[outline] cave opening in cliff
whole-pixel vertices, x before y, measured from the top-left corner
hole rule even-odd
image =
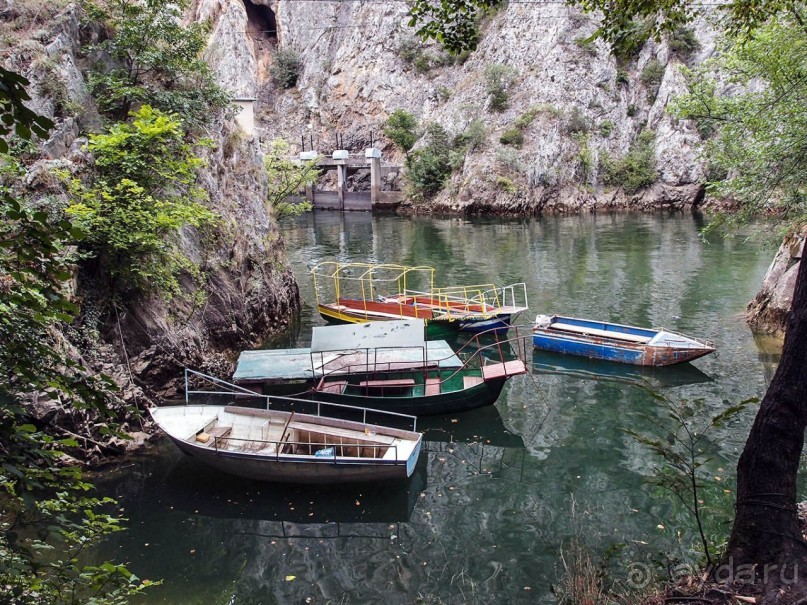
[[[277,28],[275,14],[269,7],[261,4],[256,4],[248,0],[244,0],[244,5],[246,10],[248,21],[247,30],[250,36],[256,41],[263,40],[268,40],[275,41],[277,38]]]

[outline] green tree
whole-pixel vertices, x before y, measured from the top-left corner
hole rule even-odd
[[[490,98],[490,108],[494,111],[499,112],[503,111],[507,108],[509,100],[509,95],[508,90],[515,80],[516,73],[514,69],[508,66],[500,64],[491,64],[486,66],[484,74],[486,85],[486,92]]]
[[[318,175],[317,160],[296,161],[291,158],[290,147],[289,143],[283,139],[279,138],[271,141],[264,157],[264,165],[268,181],[267,200],[269,204],[274,210],[277,218],[300,214],[311,210],[312,206],[310,202],[296,203],[289,203],[288,198],[299,192],[301,188],[315,180]]]
[[[487,136],[487,131],[484,120],[476,118],[470,122],[466,128],[457,138],[457,143],[466,147],[467,151],[472,152],[483,147]]]
[[[457,151],[450,137],[443,127],[438,124],[431,124],[427,129],[425,134],[426,144],[408,156],[406,161],[407,171],[407,180],[410,196],[416,201],[423,201],[433,196],[443,189],[447,180],[454,169],[460,165],[464,157],[464,152]]]
[[[455,0],[435,3],[428,0],[416,0],[411,3],[409,13],[410,18],[409,27],[416,27],[416,32],[420,37],[433,39],[439,42],[450,52],[456,54],[468,50],[476,50],[480,37],[480,31],[478,25],[479,16],[485,12],[496,8],[504,4],[506,0]]]
[[[80,565],[77,556],[108,533],[120,529],[120,519],[103,512],[112,502],[87,495],[91,486],[81,480],[80,468],[61,465],[59,458],[64,449],[77,447],[78,442],[54,425],[37,421],[28,411],[31,396],[59,401],[64,407],[84,410],[101,417],[106,431],[115,430],[108,403],[112,391],[107,378],[90,376],[66,353],[54,330],[72,319],[76,309],[66,296],[62,285],[74,268],[68,245],[82,234],[67,221],[55,219],[43,211],[32,211],[5,192],[0,197],[0,584],[4,602],[25,605],[81,603],[119,604],[148,586],[119,564],[107,563],[97,567]],[[24,107],[26,80],[17,74],[0,69],[0,148],[8,149],[6,138],[12,131],[27,141],[33,132],[43,137],[50,123]]]
[[[720,219],[738,223],[756,214],[771,214],[775,212],[793,228],[807,223],[807,91],[807,77],[803,71],[807,56],[807,33],[803,25],[786,14],[759,29],[747,40],[727,46],[716,60],[690,74],[690,93],[675,103],[675,114],[696,121],[701,132],[713,134],[705,143],[706,155],[717,173],[731,176],[710,184],[710,191],[719,197],[743,200],[742,211],[732,216],[723,214]],[[730,96],[719,93],[718,84],[708,74],[716,69],[729,84],[745,90],[753,82],[763,81],[767,85],[739,95]]]
[[[418,125],[416,117],[412,114],[403,109],[396,109],[388,118],[383,129],[384,134],[404,153],[408,153],[414,145],[417,140],[417,131]]]
[[[158,0],[85,0],[84,6],[91,20],[103,22],[109,33],[105,40],[89,48],[92,52],[108,54],[112,61],[96,63],[108,67],[92,72],[89,77],[89,84],[100,110],[114,120],[125,120],[135,105],[146,103],[167,112],[180,113],[188,126],[207,122],[216,110],[225,107],[229,100],[223,90],[215,84],[210,68],[201,57],[207,42],[205,26],[201,24],[183,25],[183,10],[187,4],[187,0],[169,3]]]
[[[732,98],[718,94],[716,84],[702,73],[693,76],[691,93],[679,102],[679,114],[697,120],[703,129],[715,132],[705,146],[708,159],[728,176],[710,185],[714,193],[741,201],[742,212],[730,218],[731,222],[742,222],[756,215],[778,212],[790,230],[801,229],[807,222],[807,71],[807,32],[803,4],[800,10],[790,7],[750,33],[728,37],[729,46],[717,61],[717,67],[736,85],[757,84]],[[807,262],[800,262],[781,360],[760,408],[738,464],[737,509],[725,559],[736,565],[774,566],[800,578],[807,565],[806,546],[796,512],[797,478],[807,424],[807,382],[803,376],[807,361]],[[775,594],[781,586],[781,572],[769,579],[768,594]]]
[[[275,54],[273,62],[270,71],[273,78],[280,86],[283,90],[292,88],[296,85],[302,66],[301,58],[299,53],[293,49],[288,48],[278,50]]]
[[[655,155],[655,133],[651,130],[644,130],[638,137],[634,145],[624,157],[619,159],[612,159],[607,153],[603,152],[600,159],[600,166],[604,183],[611,186],[621,186],[627,194],[632,194],[654,183],[658,179],[657,163]]]
[[[771,16],[786,13],[799,17],[804,8],[801,0],[732,0],[722,5],[699,4],[682,0],[568,0],[569,6],[579,6],[588,12],[600,12],[601,19],[597,34],[612,44],[617,44],[627,35],[632,36],[637,27],[647,31],[647,35],[660,39],[663,33],[673,32],[708,8],[716,8],[723,17],[722,22],[728,34],[747,35],[768,21]],[[480,14],[492,11],[506,5],[507,0],[448,0],[438,3],[427,0],[412,0],[409,11],[409,26],[415,28],[418,35],[438,41],[449,51],[455,53],[476,49],[479,41],[479,31],[474,25]]]
[[[201,204],[207,195],[195,182],[198,171],[205,162],[195,156],[191,145],[185,141],[181,122],[178,117],[144,105],[134,114],[132,123],[117,123],[105,134],[91,136],[88,146],[95,160],[95,169],[86,183],[74,178],[70,184],[73,200],[66,211],[87,234],[80,246],[97,260],[99,273],[109,278],[112,292],[133,289],[149,290],[169,296],[179,294],[179,275],[184,271],[194,275],[198,270],[178,249],[172,235],[185,225],[197,227],[215,224],[215,215]]]

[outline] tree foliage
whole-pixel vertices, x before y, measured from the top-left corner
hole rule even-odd
[[[29,414],[27,402],[33,397],[58,401],[65,405],[99,414],[107,420],[108,430],[115,430],[106,402],[111,396],[111,381],[102,376],[90,376],[65,351],[55,333],[55,327],[71,320],[76,310],[64,292],[62,283],[70,277],[73,264],[68,245],[82,234],[66,220],[54,218],[44,211],[34,211],[5,192],[0,197],[0,584],[4,602],[22,605],[95,603],[99,605],[121,603],[147,586],[123,566],[110,563],[90,567],[79,562],[78,555],[107,534],[120,529],[120,519],[103,512],[113,502],[88,496],[89,485],[81,480],[80,469],[59,463],[61,451],[79,445],[71,435],[53,435],[61,429],[41,424]],[[29,83],[18,74],[0,71],[0,89],[4,94],[2,108],[3,138],[13,131],[27,141],[32,131],[44,137],[48,121],[19,106],[27,97],[23,87]]]
[[[168,3],[158,0],[85,0],[85,9],[92,20],[104,22],[110,33],[105,40],[91,47],[91,51],[108,55],[112,61],[97,64],[109,67],[90,73],[89,84],[101,111],[115,120],[124,120],[136,105],[147,103],[164,111],[180,113],[187,123],[192,125],[206,123],[217,109],[224,107],[230,101],[223,90],[215,84],[210,68],[201,56],[207,44],[205,26],[197,23],[186,26],[182,24],[183,11],[188,1]]]
[[[650,433],[639,433],[630,429],[624,430],[662,463],[654,468],[654,473],[649,483],[667,491],[680,501],[689,514],[697,529],[700,552],[710,567],[716,563],[714,556],[719,544],[724,542],[725,538],[717,528],[721,525],[715,517],[716,497],[706,498],[711,484],[705,480],[713,475],[714,469],[708,469],[711,459],[710,434],[717,428],[734,418],[747,407],[758,402],[755,398],[748,399],[711,416],[702,400],[675,402],[653,392],[648,393],[656,399],[664,413],[660,420],[648,417],[649,423],[655,429]]]
[[[197,227],[214,224],[216,216],[201,204],[207,195],[195,182],[198,171],[205,162],[195,156],[191,145],[184,140],[181,120],[144,104],[133,116],[133,122],[112,125],[107,134],[91,135],[88,147],[95,159],[95,169],[86,183],[74,178],[69,184],[73,199],[66,211],[87,234],[80,246],[98,259],[102,274],[108,276],[114,291],[135,288],[170,295],[179,294],[179,275],[184,271],[194,274],[196,268],[178,249],[172,236],[185,225]]]
[[[408,153],[414,145],[418,137],[417,131],[418,127],[417,117],[403,109],[399,108],[392,112],[388,118],[383,128],[384,133],[403,153]]]
[[[701,132],[710,135],[704,146],[710,163],[723,178],[710,183],[710,191],[718,196],[742,202],[742,212],[731,217],[721,216],[733,222],[743,221],[754,215],[777,213],[792,227],[807,223],[807,92],[807,30],[801,21],[786,13],[754,32],[741,43],[730,43],[716,60],[690,74],[690,93],[676,103],[675,110],[679,116],[695,119]],[[728,84],[746,92],[725,96],[716,81],[708,74],[717,69]]]
[[[509,99],[509,94],[508,90],[515,80],[516,76],[516,71],[511,67],[501,64],[494,63],[486,66],[484,73],[486,88],[486,92],[490,99],[490,109],[496,112],[502,112],[508,107]]]
[[[300,54],[296,50],[289,48],[278,50],[275,54],[270,71],[273,78],[283,90],[292,88],[296,85],[302,66],[302,62]]]
[[[600,165],[604,184],[614,186],[621,186],[627,194],[632,194],[654,183],[658,176],[654,145],[655,135],[652,130],[645,130],[639,136],[634,145],[624,157],[615,160],[605,153],[601,154]]]
[[[430,124],[425,132],[426,144],[409,155],[406,162],[407,172],[407,182],[410,196],[416,201],[422,201],[432,197],[442,190],[452,172],[460,165],[464,158],[464,151],[456,148],[454,142],[444,128],[438,124]]]
[[[644,41],[650,36],[660,39],[664,33],[673,33],[683,25],[691,21],[705,9],[716,5],[694,3],[683,0],[567,0],[568,5],[581,7],[584,11],[600,13],[601,19],[597,34],[613,45],[625,42],[625,37],[635,38],[637,29],[645,32]],[[439,3],[428,0],[413,0],[409,12],[409,26],[415,28],[418,35],[425,39],[433,39],[440,42],[449,52],[456,53],[476,49],[480,36],[476,21],[480,15],[506,5],[506,0],[445,0]],[[731,0],[725,4],[716,6],[728,34],[746,36],[767,22],[771,16],[784,13],[800,15],[804,3],[800,0]]]
[[[29,83],[25,78],[18,74],[0,67],[0,153],[9,153],[8,137],[13,134],[21,140],[30,141],[33,134],[43,139],[53,125],[52,121],[45,117],[37,114],[28,108],[24,103],[31,100],[24,87]]]
[[[487,11],[492,10],[504,4],[504,0],[452,0],[448,2],[433,2],[429,0],[414,0],[410,6],[409,15],[409,27],[416,27],[416,34],[425,39],[433,39],[439,42],[450,52],[455,54],[468,50],[476,50],[480,37],[478,22],[479,15]]]
[[[277,218],[299,214],[311,210],[312,206],[309,202],[289,203],[288,198],[299,192],[301,188],[314,181],[318,175],[317,160],[296,161],[291,158],[290,145],[285,139],[278,138],[270,142],[264,157],[264,165],[268,182],[267,199],[268,203],[274,210]]]

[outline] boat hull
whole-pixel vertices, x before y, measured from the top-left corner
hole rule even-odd
[[[511,326],[511,315],[499,315],[494,318],[463,321],[460,321],[459,330],[464,332],[477,333],[487,332],[502,335],[507,333]]]
[[[317,391],[307,394],[310,398],[315,400],[419,416],[455,413],[483,407],[494,404],[500,395],[507,378],[499,378],[485,381],[467,389],[432,395],[411,397],[373,396]]]
[[[319,304],[318,307],[319,313],[324,320],[332,324],[340,324],[363,323],[370,321],[389,321],[412,318],[423,318],[414,314],[408,315],[401,315],[397,317],[382,318],[369,316],[360,311],[343,309],[339,310],[335,309],[328,305]],[[461,322],[456,320],[430,320],[426,319],[426,334],[428,338],[439,338],[455,333],[461,329]]]
[[[423,318],[423,311],[418,312],[417,307],[387,303],[390,308],[388,314],[398,313],[398,315],[389,317],[380,317],[368,314],[359,309],[353,309],[347,308],[343,305],[337,309],[330,305],[320,304],[318,308],[321,317],[330,323],[344,324],[349,323],[362,323],[370,321],[383,321],[413,318],[425,319],[427,335],[431,338],[440,337],[459,331],[473,333],[489,332],[493,331],[497,334],[506,334],[510,328],[511,314],[502,314],[486,318],[453,319],[443,318]],[[379,306],[385,303],[374,303]]]
[[[566,354],[643,366],[650,366],[659,367],[688,362],[708,354],[714,351],[712,347],[679,349],[667,346],[659,347],[640,344],[626,343],[616,343],[604,338],[577,336],[553,333],[549,330],[535,330],[533,334],[533,346],[537,349]]]
[[[312,460],[308,457],[280,454],[274,459],[263,457],[259,459],[248,454],[200,447],[182,440],[169,436],[181,451],[202,463],[222,472],[248,479],[260,481],[305,484],[334,484],[375,481],[389,481],[405,479],[413,473],[422,443],[418,444],[405,465],[394,461],[377,461],[370,463],[359,461],[353,462],[341,457]]]

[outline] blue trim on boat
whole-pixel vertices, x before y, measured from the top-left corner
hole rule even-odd
[[[588,340],[573,337],[568,335],[552,336],[544,334],[533,334],[533,347],[544,350],[561,353],[641,365],[645,350],[615,345],[607,345],[595,343]]]
[[[465,321],[461,321],[459,325],[459,330],[464,332],[477,333],[494,330],[496,334],[504,334],[509,330],[511,317],[508,313],[507,315],[500,315],[490,319],[477,319]]]

